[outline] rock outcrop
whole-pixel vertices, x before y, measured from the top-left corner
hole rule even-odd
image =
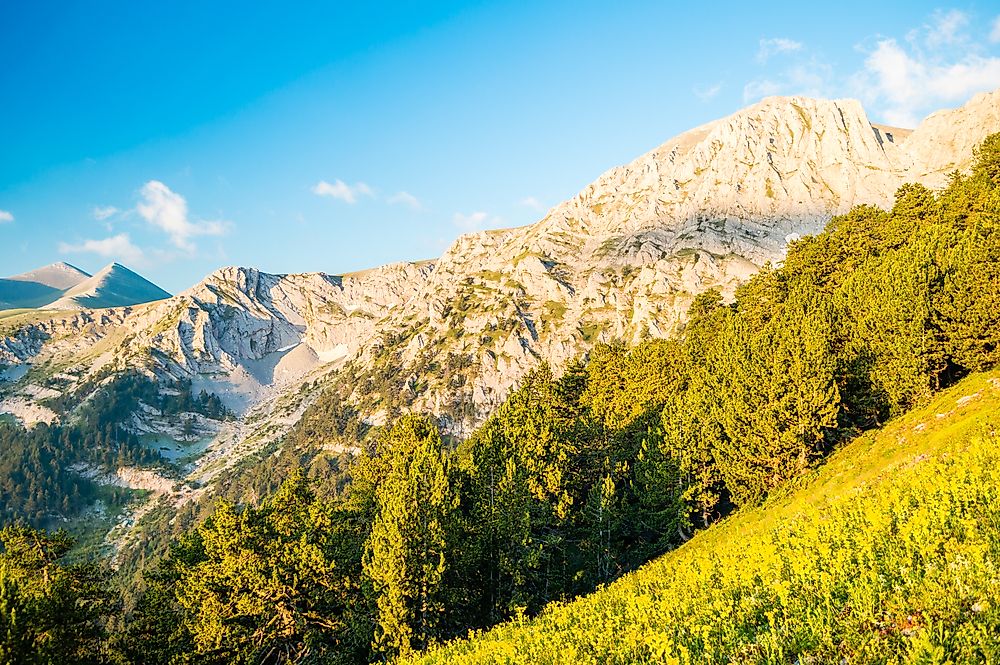
[[[682,134],[628,164],[613,168],[532,226],[462,235],[436,262],[394,264],[351,275],[270,275],[251,268],[222,268],[188,291],[154,304],[35,317],[0,335],[0,363],[9,367],[26,364],[60,367],[63,391],[97,372],[138,368],[160,378],[191,378],[195,388],[217,392],[244,419],[225,450],[240,450],[238,439],[266,428],[269,417],[291,425],[302,404],[264,413],[262,406],[299,393],[305,382],[335,372],[349,362],[353,377],[364,379],[388,356],[411,408],[435,412],[456,433],[464,433],[481,421],[523,375],[544,360],[557,367],[601,340],[667,336],[677,329],[694,294],[716,286],[728,295],[767,261],[780,261],[790,240],[820,231],[831,216],[862,203],[890,206],[896,188],[909,180],[940,188],[951,170],[969,167],[975,145],[1000,128],[1000,91],[978,96],[960,109],[935,113],[913,131],[873,124],[857,101],[775,97]],[[363,409],[376,409],[367,382],[359,380],[352,399]],[[370,412],[371,423],[385,416]],[[14,379],[7,390],[21,389]]]
[[[872,124],[858,101],[775,97],[681,135],[624,166],[612,169],[530,227],[463,235],[441,258],[420,293],[385,326],[415,340],[400,354],[404,363],[415,365],[424,348],[468,354],[477,370],[464,387],[476,415],[458,429],[473,425],[504,397],[509,387],[542,359],[558,367],[599,339],[636,339],[670,334],[679,325],[694,294],[718,286],[727,295],[765,262],[782,260],[788,241],[820,231],[831,217],[861,203],[890,206],[896,189],[905,182],[921,182],[933,188],[943,186],[950,171],[970,166],[975,145],[1000,128],[1000,93],[979,95],[962,108],[933,114],[914,131]],[[439,403],[451,403],[450,387],[430,381],[415,407],[437,412]]]

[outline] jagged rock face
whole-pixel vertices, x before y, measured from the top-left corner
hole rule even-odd
[[[237,411],[243,411],[281,386],[293,383],[320,365],[354,355],[375,331],[377,322],[410,297],[431,270],[432,264],[396,264],[348,276],[333,276],[321,274],[273,275],[249,268],[222,268],[191,289],[167,300],[142,306],[52,315],[22,326],[13,334],[0,338],[0,363],[13,366],[24,362],[53,364],[80,381],[102,370],[141,369],[156,377],[193,378],[198,387],[217,392]]]
[[[682,134],[627,165],[610,170],[573,198],[553,208],[540,222],[529,227],[464,235],[441,257],[422,292],[387,325],[411,331],[402,358],[413,365],[428,346],[439,354],[457,351],[475,356],[477,372],[465,389],[478,410],[471,422],[454,424],[459,431],[473,425],[504,397],[509,387],[542,359],[558,367],[599,339],[635,341],[645,336],[665,336],[676,330],[694,294],[718,286],[727,295],[767,261],[780,261],[790,240],[820,231],[831,216],[862,203],[889,206],[899,185],[911,181],[942,187],[949,171],[970,165],[974,146],[1000,127],[1000,91],[976,97],[964,108],[935,114],[914,131],[872,125],[858,101],[773,97],[733,115]],[[450,388],[430,384],[415,406],[434,411],[450,400]]]
[[[529,227],[462,235],[434,264],[397,264],[343,277],[324,275],[271,275],[247,268],[223,268],[190,290],[160,303],[99,313],[86,312],[33,324],[0,341],[0,361],[7,364],[87,354],[90,366],[143,366],[155,374],[194,377],[206,388],[230,395],[241,410],[351,358],[362,370],[389,347],[414,386],[413,407],[449,416],[454,431],[463,432],[478,423],[524,374],[544,359],[557,367],[600,340],[666,336],[677,329],[693,295],[716,286],[728,295],[764,263],[781,260],[790,239],[820,231],[830,217],[861,203],[889,206],[899,185],[910,180],[941,187],[951,169],[968,167],[975,145],[991,132],[1000,131],[1000,91],[978,96],[961,109],[933,114],[914,131],[872,124],[857,101],[775,97],[682,134],[624,166],[614,168]],[[435,376],[418,376],[428,357],[443,358],[461,355],[467,380],[458,387]],[[473,408],[460,418],[448,413],[458,401]]]

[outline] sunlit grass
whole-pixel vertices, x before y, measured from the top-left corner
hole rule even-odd
[[[996,373],[972,376],[878,432],[863,436],[834,453],[823,467],[758,508],[742,511],[698,535],[680,548],[584,599],[551,607],[535,619],[512,622],[424,655],[422,662],[585,663],[665,662],[670,663],[989,663],[1000,659],[1000,449],[992,426],[1000,412],[1000,381]]]

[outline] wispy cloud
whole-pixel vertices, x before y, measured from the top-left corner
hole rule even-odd
[[[191,221],[188,216],[188,208],[185,198],[172,190],[161,181],[151,180],[144,185],[140,191],[143,201],[137,205],[136,210],[143,219],[153,226],[165,232],[176,247],[189,253],[197,249],[190,239],[197,236],[219,236],[225,234],[231,223],[220,220],[205,220]]]
[[[839,71],[804,44],[786,38],[762,39],[756,58],[762,67],[761,75],[743,86],[743,102],[750,103],[771,95],[800,95],[830,98],[844,96],[861,98],[872,117],[900,126],[913,126],[930,111],[963,103],[976,93],[1000,88],[1000,58],[993,54],[988,43],[1000,43],[1000,16],[992,22],[983,22],[971,14],[956,10],[936,11],[915,27],[895,37],[878,36],[857,47],[864,55],[863,67],[855,71]],[[785,54],[780,63],[768,61],[778,53]]]
[[[115,206],[95,206],[91,212],[94,219],[100,221],[104,221],[112,217],[121,211]]]
[[[967,39],[965,29],[969,22],[969,18],[964,12],[954,9],[946,12],[938,11],[933,13],[930,20],[923,28],[926,34],[925,38],[927,46],[933,49],[951,45],[965,43]],[[907,39],[919,38],[919,31],[911,31]]]
[[[693,91],[694,95],[703,102],[708,101],[716,97],[722,89],[723,85],[721,81],[715,84],[704,88],[694,88]]]
[[[405,191],[398,192],[388,199],[388,203],[391,205],[404,205],[415,211],[419,211],[423,210],[423,206],[420,200],[415,196]]]
[[[469,214],[455,213],[453,217],[453,224],[463,232],[473,232],[481,230],[488,226],[496,227],[503,224],[503,220],[497,216],[491,216],[488,212],[478,211]]]
[[[813,57],[808,57],[787,67],[772,76],[751,81],[744,86],[743,97],[745,103],[757,101],[764,97],[781,94],[820,97],[832,96],[834,72],[831,66]]]
[[[4,210],[0,210],[0,223],[6,223],[13,222],[15,218],[13,214],[8,211]]]
[[[73,244],[62,242],[58,245],[59,252],[64,254],[93,253],[106,259],[117,260],[134,265],[141,264],[145,262],[145,255],[143,251],[132,243],[128,234],[118,234],[118,235],[98,240],[88,239],[79,244]]]
[[[338,178],[332,183],[322,180],[312,187],[313,193],[319,196],[325,196],[341,200],[349,204],[354,204],[358,201],[359,197],[374,197],[374,192],[365,182],[358,182],[352,187]]]
[[[789,53],[801,50],[803,47],[803,43],[787,38],[780,37],[776,38],[767,38],[759,40],[759,47],[756,58],[759,63],[766,63],[772,56],[784,53]]]
[[[971,20],[962,12],[935,13],[929,22],[908,34],[902,43],[893,38],[880,39],[868,53],[862,70],[851,77],[852,91],[868,104],[878,109],[888,123],[913,127],[927,112],[944,106],[962,103],[975,93],[1000,88],[1000,57],[987,55],[965,30]]]
[[[526,207],[536,211],[544,211],[546,207],[536,197],[532,196],[528,196],[520,200],[519,203],[520,206]]]

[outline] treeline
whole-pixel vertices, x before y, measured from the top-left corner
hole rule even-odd
[[[167,413],[196,412],[213,418],[223,418],[229,415],[217,396],[204,393],[193,397],[190,381],[177,382],[164,393],[147,377],[129,373],[103,385],[99,381],[85,387],[73,397],[63,396],[49,405],[64,410],[63,424],[39,423],[28,430],[6,420],[0,420],[0,518],[5,522],[21,522],[37,527],[54,526],[78,514],[99,499],[118,506],[129,498],[125,488],[103,488],[89,478],[89,474],[110,471],[122,466],[149,466],[164,463],[159,453],[143,445],[136,434],[124,426],[142,402]],[[74,410],[70,410],[74,399],[84,401]]]
[[[902,187],[890,211],[863,206],[833,220],[824,233],[794,243],[781,267],[767,267],[738,291],[731,305],[712,292],[697,297],[682,335],[676,340],[651,341],[634,348],[602,345],[557,377],[545,366],[534,373],[472,437],[456,447],[446,445],[431,418],[408,414],[372,437],[372,445],[350,465],[350,484],[341,493],[319,492],[302,472],[294,472],[274,495],[252,506],[222,502],[211,517],[178,539],[163,562],[148,574],[136,607],[126,615],[112,612],[102,620],[116,630],[102,642],[105,658],[129,662],[364,662],[403,654],[595,588],[674,546],[736,505],[753,503],[812,467],[839,441],[901,413],[966,373],[996,364],[1000,348],[1000,134],[986,140],[970,176],[955,175],[938,195],[916,184]]]

